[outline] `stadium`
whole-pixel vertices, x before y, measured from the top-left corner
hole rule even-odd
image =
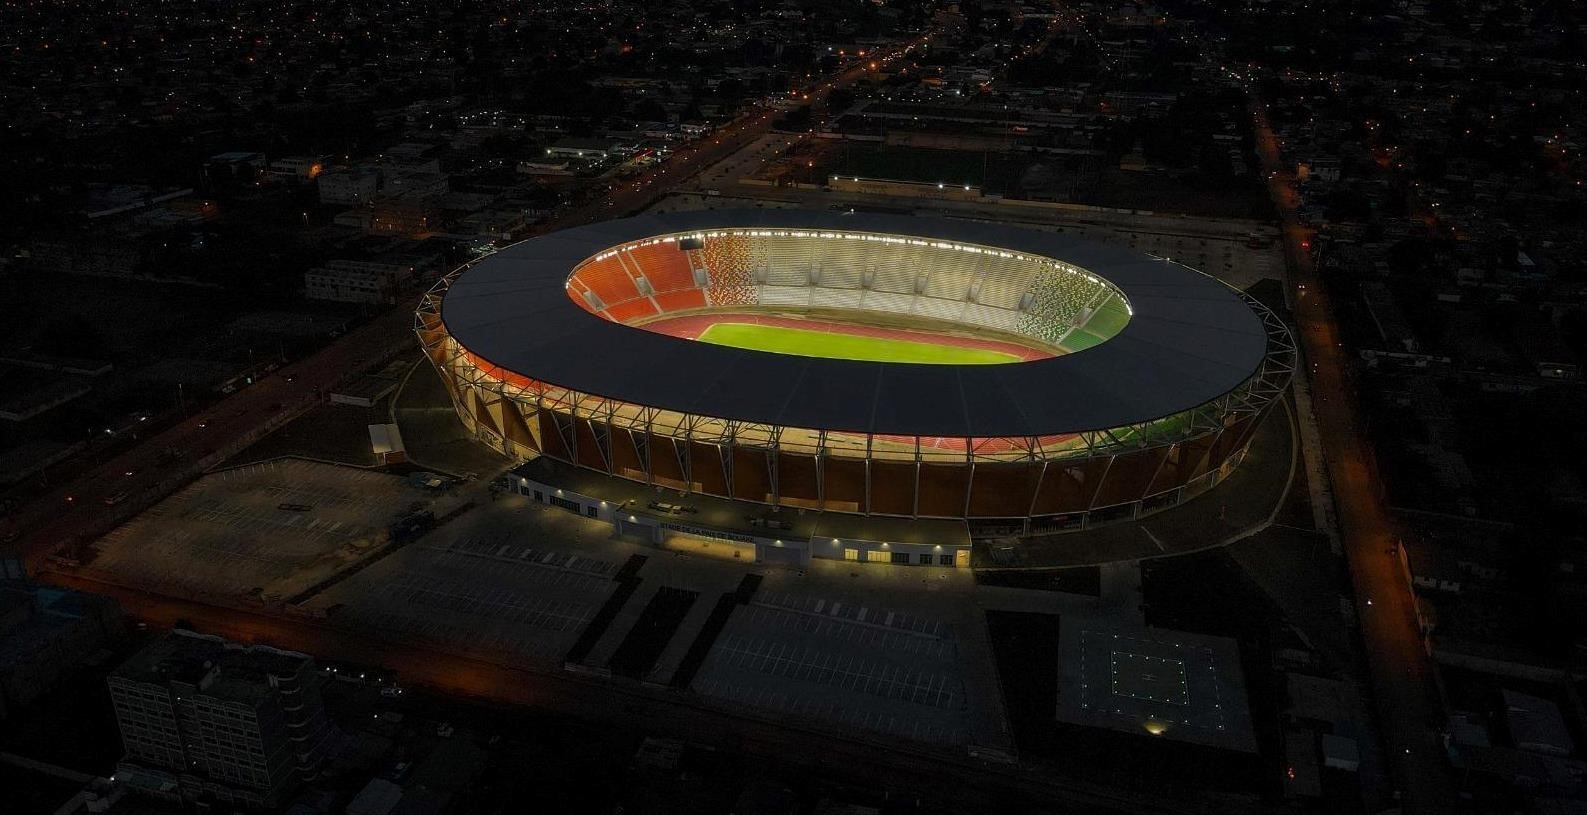
[[[1295,356],[1286,327],[1262,305],[1236,289],[1172,261],[1048,232],[977,222],[863,213],[722,210],[642,216],[571,229],[520,242],[444,279],[423,299],[415,328],[467,429],[502,453],[525,462],[516,480],[523,492],[656,540],[678,531],[755,547],[757,560],[826,557],[943,564],[975,538],[1048,534],[1136,518],[1181,504],[1216,486],[1241,463],[1257,426],[1288,384]]]

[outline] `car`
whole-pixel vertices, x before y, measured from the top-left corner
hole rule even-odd
[[[380,689],[380,694],[382,697],[389,698],[399,698],[404,694],[404,689],[399,686],[391,686]]]

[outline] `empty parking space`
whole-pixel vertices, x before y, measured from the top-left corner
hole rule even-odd
[[[847,621],[930,637],[940,638],[947,636],[947,629],[941,620],[889,609],[863,602],[831,598],[801,593],[766,591],[758,595],[759,604],[830,618],[835,621]]]
[[[470,537],[450,544],[446,550],[469,556],[489,559],[507,563],[536,566],[609,577],[615,569],[615,564],[611,561],[570,552],[539,549],[525,545],[490,539]]]
[[[541,666],[556,665],[616,585],[604,574],[505,555],[522,554],[523,546],[503,550],[501,545],[466,539],[449,545],[428,543],[409,548],[350,579],[316,600],[316,605],[328,610],[334,624],[500,661]]]
[[[729,667],[821,685],[831,685],[837,689],[953,710],[958,700],[957,681],[942,673],[914,670],[891,661],[839,654],[762,637],[728,637],[719,645],[722,662]]]
[[[926,615],[807,593],[761,592],[752,604],[736,609],[693,684],[694,690],[723,701],[814,717],[828,722],[926,742],[956,744],[967,742],[972,713],[966,699],[966,682],[959,643],[950,624]]]
[[[177,595],[230,604],[246,597],[289,597],[340,574],[302,604],[338,629],[516,666],[559,669],[623,584],[635,587],[587,649],[588,663],[665,684],[681,664],[724,594],[730,596],[719,630],[715,621],[680,682],[712,703],[939,745],[996,744],[1003,724],[972,582],[951,571],[819,562],[803,570],[762,570],[751,564],[656,549],[613,537],[609,526],[515,496],[488,497],[483,483],[443,496],[409,487],[405,479],[332,465],[281,461],[208,476],[101,542],[96,569],[105,563],[119,579]],[[426,501],[439,516],[469,500],[474,508],[378,559],[390,521]],[[753,572],[758,589],[739,596],[737,587]]]
[[[876,651],[894,651],[936,659],[951,659],[957,654],[953,640],[937,636],[907,633],[876,624],[857,624],[816,612],[803,612],[756,603],[742,611],[756,628],[770,632],[789,631]]]
[[[209,474],[111,533],[97,543],[91,568],[115,574],[116,579],[179,596],[250,596],[269,603],[282,600],[358,562],[387,543],[387,526],[416,501],[427,502],[432,496],[412,488],[400,477],[302,460],[280,460]]]

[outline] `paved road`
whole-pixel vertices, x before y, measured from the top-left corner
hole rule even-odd
[[[619,217],[640,211],[695,175],[724,159],[771,131],[773,122],[782,115],[783,111],[757,110],[740,117],[713,132],[709,138],[683,145],[664,163],[639,176],[624,180],[604,197],[557,218],[555,228],[559,229]],[[935,34],[927,33],[884,54],[875,54],[831,75],[813,80],[802,92],[801,104],[808,102],[814,111],[823,107],[827,97],[833,90],[849,87],[873,72],[888,67],[905,56],[910,49],[930,42]]]
[[[129,614],[160,628],[182,623],[239,642],[260,643],[393,670],[401,683],[493,702],[557,711],[595,722],[620,721],[625,725],[743,752],[784,766],[793,765],[875,788],[911,792],[955,811],[1131,813],[1224,813],[1244,811],[1221,799],[1204,800],[1181,790],[1166,798],[1145,790],[1118,789],[1081,778],[1058,778],[1045,771],[974,760],[959,752],[898,743],[879,736],[873,740],[810,727],[798,719],[764,718],[700,704],[692,695],[567,673],[529,671],[395,641],[382,641],[337,630],[314,620],[285,618],[203,604],[92,581],[75,574],[43,574],[49,582],[115,597]]]
[[[1265,173],[1270,175],[1270,193],[1281,214],[1297,327],[1310,380],[1314,411],[1336,503],[1341,537],[1346,551],[1356,597],[1356,611],[1367,652],[1380,726],[1396,781],[1402,788],[1406,812],[1445,813],[1454,805],[1453,778],[1438,735],[1445,717],[1436,690],[1433,664],[1423,648],[1410,591],[1395,553],[1395,526],[1383,499],[1369,443],[1359,429],[1353,388],[1348,376],[1348,353],[1341,344],[1331,304],[1310,257],[1311,232],[1299,223],[1296,213],[1300,203],[1290,170],[1281,165],[1277,142],[1261,103],[1253,104],[1257,149]]]
[[[51,492],[26,503],[6,519],[5,529],[19,534],[2,548],[23,554],[35,569],[50,554],[75,552],[139,510],[177,489],[199,470],[323,400],[338,384],[386,359],[412,341],[412,315],[419,298],[413,297],[303,360],[288,366],[96,466],[86,467]],[[669,161],[591,201],[536,227],[536,234],[630,214],[643,209],[697,173],[767,133],[780,111],[754,111],[724,126],[711,137],[683,147]],[[815,81],[807,90],[813,104],[820,104],[833,89],[849,86],[872,71],[870,60]],[[873,55],[879,68],[903,57],[907,49],[932,39],[929,33],[886,54]],[[182,451],[180,461],[160,463],[166,450]]]
[[[301,361],[290,364],[99,465],[85,468],[63,485],[19,508],[9,519],[21,534],[7,548],[25,555],[34,569],[48,555],[95,539],[141,507],[177,489],[191,477],[193,470],[233,451],[267,430],[321,402],[331,390],[350,376],[390,357],[412,339],[412,315],[416,298],[381,315]],[[179,461],[161,463],[162,454],[168,450],[182,451]]]

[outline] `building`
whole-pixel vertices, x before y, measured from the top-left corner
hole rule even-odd
[[[383,778],[373,778],[345,808],[346,815],[388,815],[403,798],[403,790],[401,786]]]
[[[382,182],[381,189],[384,196],[392,198],[401,198],[405,200],[418,200],[446,194],[450,187],[450,178],[446,173],[425,171],[396,171],[383,167],[381,176]]]
[[[403,197],[399,199],[385,200],[376,203],[371,213],[372,218],[368,230],[372,233],[398,235],[416,235],[436,228],[441,221],[439,209],[424,198]]]
[[[251,151],[231,151],[210,156],[204,167],[204,174],[210,184],[221,183],[245,183],[253,181],[266,169],[268,164],[265,154]]]
[[[0,419],[15,422],[22,422],[48,412],[55,408],[73,401],[89,393],[92,389],[88,381],[75,377],[53,380],[32,389],[0,397]]]
[[[306,273],[306,285],[311,299],[340,300],[333,295],[341,280],[360,281],[370,277],[376,281],[376,289],[389,295],[403,290],[411,286],[419,274],[433,266],[434,260],[431,256],[403,256],[379,260],[334,259]],[[314,291],[327,291],[327,296],[315,296]],[[353,302],[373,302],[354,298]]]
[[[305,297],[312,300],[370,304],[384,304],[394,302],[397,290],[389,275],[376,271],[331,267],[319,267],[305,272]]]
[[[35,438],[0,453],[0,486],[17,483],[42,471],[46,468],[74,455],[87,446],[85,441],[61,442]]]
[[[310,156],[288,156],[271,161],[269,165],[269,173],[274,176],[297,181],[308,181],[316,179],[322,172],[324,168],[324,163],[322,158]]]
[[[110,674],[109,687],[126,754],[116,775],[136,790],[174,800],[203,801],[266,808],[277,806],[303,781],[317,776],[329,732],[318,689],[319,675],[312,657],[259,645],[248,646],[178,630],[140,651]]]
[[[565,159],[560,160],[536,161],[519,161],[516,166],[516,172],[524,175],[562,177],[571,177],[576,173],[570,167],[570,162]]]
[[[378,171],[368,168],[351,168],[324,172],[317,176],[317,184],[320,203],[328,205],[360,205],[372,202],[380,189],[380,175]]]
[[[453,229],[454,233],[480,236],[495,239],[508,240],[527,229],[531,222],[529,217],[523,210],[505,209],[490,209],[463,217]]]
[[[841,533],[793,534],[800,525],[770,515],[943,520],[942,535],[908,561],[965,539],[1056,532],[1135,518],[1188,501],[1222,481],[1237,467],[1257,426],[1287,382],[1294,360],[1288,332],[1263,306],[1208,276],[1171,262],[1058,234],[970,222],[822,212],[721,210],[655,215],[602,223],[520,243],[440,283],[420,308],[417,331],[470,429],[508,456],[562,463],[565,471],[519,478],[593,498],[582,510],[636,535],[711,534],[695,497],[735,501],[738,517],[762,518],[756,558],[802,562],[812,556],[871,559]],[[1007,364],[909,364],[747,350],[694,339],[723,314],[742,320],[784,319],[811,312],[841,328],[845,316],[886,337],[920,337],[1000,352]],[[690,498],[640,501],[620,511],[598,485],[617,478]],[[560,484],[568,468],[598,473],[596,483]],[[720,528],[716,537],[743,541],[742,529]]]
[[[1062,621],[1056,718],[1064,723],[1214,747],[1230,751],[1256,753],[1258,748],[1248,700],[1238,641],[1230,638],[1144,626],[1120,619],[1078,619],[1065,616]]]
[[[1531,752],[1566,757],[1574,752],[1575,746],[1565,719],[1558,705],[1548,700],[1504,688],[1501,693],[1505,710],[1505,719],[1510,736],[1517,748]]]
[[[546,147],[546,156],[554,158],[573,158],[598,161],[619,157],[622,153],[619,140],[613,139],[565,137]]]
[[[983,194],[981,187],[969,185],[864,178],[849,176],[832,176],[828,181],[828,186],[832,191],[848,194],[863,194],[913,198],[929,198],[974,201],[980,199]]]
[[[1299,180],[1303,181],[1314,180],[1326,182],[1338,182],[1341,177],[1341,164],[1338,156],[1319,156],[1297,164],[1297,174]]]
[[[0,579],[0,719],[32,703],[74,668],[90,662],[96,655],[104,653],[121,631],[122,620],[119,606],[111,598],[37,584],[21,579]],[[21,575],[19,567],[5,571]]]

